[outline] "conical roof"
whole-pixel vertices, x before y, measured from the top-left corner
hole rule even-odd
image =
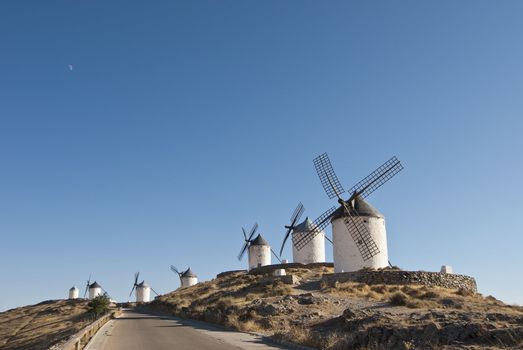
[[[150,288],[150,286],[149,285],[144,282],[146,281],[143,281],[136,286],[139,288]]]
[[[71,291],[78,289],[76,286],[74,286],[70,288],[70,292]]]
[[[101,288],[101,284],[100,286],[96,281],[90,285],[89,288],[89,289],[100,288]]]
[[[184,277],[197,277],[192,271],[190,267],[184,272],[183,272],[181,276]]]
[[[306,219],[301,223],[295,226],[294,225],[293,233],[302,232],[310,232],[314,227],[312,222],[307,216]]]
[[[353,200],[349,203],[347,202],[353,216],[359,216],[363,217],[364,216],[371,217],[384,218],[383,214],[366,201],[358,196]],[[346,216],[343,208],[340,206],[335,212],[331,220],[332,220]]]
[[[258,234],[258,236],[252,241],[251,241],[250,245],[262,245],[269,246],[268,242],[260,235],[262,234]]]

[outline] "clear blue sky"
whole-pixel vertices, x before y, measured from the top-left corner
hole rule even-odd
[[[260,231],[274,247],[279,247],[287,220],[298,201],[304,202],[307,215],[314,217],[333,204],[324,194],[311,162],[316,155],[328,151],[342,184],[349,187],[394,154],[402,160],[406,169],[368,199],[386,215],[391,263],[406,269],[438,270],[442,264],[452,265],[456,272],[476,276],[480,291],[508,302],[523,303],[522,213],[523,47],[523,2],[519,1],[208,1],[2,1],[0,3],[0,260],[2,282],[9,286],[1,293],[0,310],[64,296],[73,284],[82,288],[90,272],[117,300],[126,300],[136,270],[157,290],[164,293],[178,287],[178,280],[169,270],[170,263],[182,268],[189,266],[205,281],[226,270],[246,267],[235,259],[242,243],[241,227],[259,221]]]

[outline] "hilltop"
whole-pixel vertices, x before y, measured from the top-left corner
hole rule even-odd
[[[485,297],[469,288],[447,288],[415,284],[404,285],[376,284],[337,281],[330,264],[307,266],[293,264],[286,270],[287,276],[275,277],[271,268],[266,267],[252,271],[234,271],[220,274],[214,279],[158,297],[145,307],[151,310],[222,325],[236,330],[257,332],[279,339],[321,349],[389,349],[446,348],[451,349],[523,348],[523,308],[505,304],[491,296]]]
[[[0,348],[7,350],[20,350],[25,349],[30,350],[47,349],[51,346],[71,336],[90,323],[93,320],[87,316],[88,306],[88,300],[48,300],[35,305],[26,306],[13,309],[0,313]]]

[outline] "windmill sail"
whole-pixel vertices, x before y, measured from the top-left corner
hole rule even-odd
[[[288,230],[287,231],[284,237],[281,248],[279,253],[281,257],[285,244],[291,232],[294,230],[296,223],[301,217],[305,209],[302,203],[300,202],[296,208],[291,216],[290,221],[290,225],[284,227]],[[276,259],[280,260],[278,257]]]
[[[323,153],[323,154],[315,158],[313,162],[322,185],[326,193],[330,199],[334,198],[341,194],[345,192],[334,171],[327,153]]]
[[[312,223],[313,227],[309,232],[300,233],[293,236],[293,245],[299,250],[303,248],[306,245],[329,224],[329,220],[337,209],[333,206],[326,211],[322,214]]]
[[[374,171],[352,187],[349,191],[352,197],[358,196],[362,199],[366,198],[369,195],[388,181],[399,172],[403,169],[401,162],[394,156],[380,166]]]

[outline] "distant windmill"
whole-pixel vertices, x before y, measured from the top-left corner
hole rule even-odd
[[[107,296],[109,299],[110,297],[106,290],[104,290],[102,286],[95,281],[95,282],[91,283],[91,273],[87,281],[83,297],[85,298],[89,292],[88,299],[92,299],[98,296],[103,295]]]
[[[79,289],[75,286],[74,286],[70,288],[69,291],[68,299],[77,299],[79,295]]]
[[[198,279],[196,275],[194,274],[190,268],[190,266],[187,270],[183,271],[180,271],[173,265],[170,266],[171,271],[172,271],[179,276],[180,280],[180,287],[182,288],[189,287],[198,283]]]
[[[83,298],[86,298],[89,288],[90,284],[91,284],[90,279],[91,281],[91,275],[90,273],[88,280],[87,280],[85,289],[84,293]]]
[[[136,301],[137,303],[144,302],[149,302],[150,300],[150,292],[152,291],[158,296],[159,294],[153,289],[143,281],[139,283],[138,284],[139,272],[134,273],[134,283],[131,292],[130,291],[129,297],[130,297],[135,289],[136,289]]]
[[[320,230],[317,234],[302,247],[298,249],[293,245],[292,249],[293,257],[293,262],[298,263],[307,264],[321,262],[325,262],[325,243],[324,238],[330,241],[324,232]],[[289,236],[292,234],[293,242],[301,239],[304,235],[308,235],[311,230],[316,226],[307,218],[302,223],[298,224],[297,223],[304,211],[303,203],[299,203],[292,215],[290,219],[290,225],[284,226],[287,230],[280,250],[280,257],[282,253],[286,242]]]
[[[89,299],[93,299],[99,296],[104,295],[108,296],[108,293],[104,290],[103,289],[100,284],[99,285],[96,281],[89,285]],[[103,291],[104,293],[101,292]]]
[[[298,205],[295,209],[290,219],[290,224],[285,226],[287,230],[286,234],[285,234],[283,242],[280,251],[280,256],[282,255],[283,249],[286,242],[289,236],[294,229],[296,224],[300,218],[303,213],[305,209],[302,203],[300,201]]]
[[[320,232],[331,220],[333,229],[333,252],[335,272],[359,270],[364,267],[380,268],[388,265],[388,259],[385,223],[383,215],[364,200],[369,195],[404,168],[396,157],[391,158],[366,177],[359,182],[348,191],[351,195],[346,201],[341,198],[341,194],[345,192],[338,179],[332,167],[329,156],[325,153],[314,159],[314,164],[322,185],[329,198],[336,198],[340,206],[330,208],[313,223],[313,228],[305,235],[298,238],[293,242],[297,249],[301,249]]]
[[[253,238],[258,228],[258,224],[256,222],[247,236],[246,229],[242,227],[242,230],[244,238],[244,244],[238,256],[238,260],[241,261],[246,251],[248,251],[248,257],[249,269],[269,265],[271,264],[271,255],[272,253],[281,264],[281,261],[276,254],[271,248],[267,241],[260,234],[255,238]]]

